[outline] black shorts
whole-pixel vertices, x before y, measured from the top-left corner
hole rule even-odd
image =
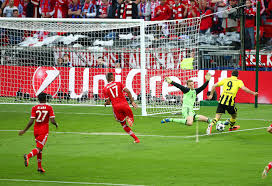
[[[234,106],[229,106],[221,104],[218,104],[218,106],[216,112],[217,113],[221,114],[225,114],[226,109],[230,115],[231,114],[232,116],[232,114],[236,114],[237,113],[237,109],[234,104]]]

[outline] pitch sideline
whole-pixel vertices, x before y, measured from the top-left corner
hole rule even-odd
[[[84,132],[61,132],[51,131],[51,133],[62,134],[71,134],[88,135],[96,135],[113,136],[124,136],[128,135],[126,133],[108,132],[90,132],[92,133]],[[208,136],[207,134],[198,135],[186,136],[173,136],[155,135],[151,135],[137,134],[137,136],[148,137],[152,137],[169,138],[194,138],[197,136],[199,137]],[[261,127],[259,128],[253,128],[240,130],[232,131],[221,132],[213,133],[210,136],[212,135],[216,135],[232,133],[242,132],[255,130],[264,129],[268,127]],[[0,132],[17,132],[20,130],[0,130]],[[32,131],[27,131],[30,132],[34,132]]]
[[[0,181],[5,181],[22,182],[28,182],[45,183],[51,183],[68,184],[72,184],[89,185],[100,185],[117,186],[145,186],[143,185],[138,185],[126,184],[122,184],[106,183],[100,183],[84,182],[74,182],[62,181],[58,181],[36,180],[32,180],[16,179],[1,179],[0,177]]]

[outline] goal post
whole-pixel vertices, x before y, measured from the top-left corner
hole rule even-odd
[[[0,103],[33,103],[37,101],[36,96],[41,92],[46,92],[49,96],[49,103],[54,104],[63,104],[103,106],[104,100],[102,89],[106,83],[105,74],[109,72],[114,73],[116,81],[120,81],[131,91],[134,98],[142,109],[142,115],[149,115],[176,111],[180,111],[182,103],[182,92],[164,82],[164,78],[168,76],[173,80],[184,85],[188,79],[197,77],[198,59],[198,39],[200,18],[160,21],[153,22],[136,19],[70,19],[0,18],[0,45],[1,49],[0,60]]]
[[[181,112],[183,92],[177,88],[165,82],[163,78],[169,77],[176,82],[186,86],[186,82],[188,79],[192,79],[196,82],[198,71],[198,50],[199,28],[201,19],[198,17],[196,18],[155,22],[145,22],[146,33],[149,33],[155,30],[154,39],[150,44],[146,42],[145,50],[147,63],[146,66],[147,71],[146,80],[146,100],[147,114],[149,115],[169,113],[177,112]],[[198,103],[194,109],[199,109],[199,105]],[[154,63],[150,65],[150,61],[154,61]]]

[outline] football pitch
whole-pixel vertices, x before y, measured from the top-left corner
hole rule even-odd
[[[24,129],[30,117],[31,105],[10,105],[0,104],[0,111],[1,122],[0,127],[0,185],[12,185],[29,186],[52,185],[56,186],[63,185],[115,185],[119,186],[128,185],[155,185],[161,186],[176,185],[181,186],[202,185],[226,185],[239,186],[272,185],[272,172],[265,179],[261,179],[262,170],[272,159],[272,152],[271,147],[272,135],[266,132],[266,128],[272,121],[272,105],[260,105],[256,110],[253,104],[238,104],[238,118],[237,122],[241,127],[239,131],[228,132],[226,127],[225,132],[220,133],[213,129],[213,135],[209,136],[204,135],[208,124],[199,122],[190,127],[175,123],[160,124],[161,119],[169,117],[180,117],[180,115],[173,115],[169,114],[144,117],[140,116],[140,109],[133,111],[135,116],[135,124],[132,129],[142,142],[134,144],[132,138],[126,134],[120,124],[115,121],[111,108],[79,106],[53,106],[59,127],[57,131],[50,123],[50,131],[47,143],[43,151],[43,167],[47,172],[43,174],[37,173],[37,161],[36,157],[30,159],[29,167],[24,167],[23,155],[30,152],[35,146],[33,132],[33,126],[22,136],[18,136],[18,130]],[[197,113],[213,118],[215,114],[216,107],[203,106]],[[196,136],[197,127],[199,132],[198,143]],[[223,120],[229,118],[227,114],[223,116]]]

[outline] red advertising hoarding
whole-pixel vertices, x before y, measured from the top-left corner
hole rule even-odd
[[[39,92],[43,91],[56,97],[58,90],[66,93],[70,92],[72,98],[80,98],[84,92],[88,93],[89,97],[93,97],[96,94],[103,99],[102,90],[106,83],[105,74],[108,72],[114,72],[116,80],[121,82],[132,91],[132,95],[136,98],[141,92],[141,69],[125,69],[103,68],[80,68],[58,67],[5,66],[0,66],[0,96],[9,97],[14,97],[19,89],[20,88],[22,92],[28,92],[31,97],[35,97]],[[179,93],[181,91],[164,82],[165,76],[171,76],[174,81],[184,84],[187,77],[190,75],[191,71],[169,70],[157,70],[147,69],[146,82],[146,91],[152,95],[157,97],[161,96],[165,97],[165,95]],[[259,103],[272,104],[272,86],[270,86],[270,79],[272,76],[272,72],[266,71],[259,71]],[[199,100],[205,100],[206,98],[207,91],[211,89],[212,85],[224,78],[231,76],[231,71],[210,70],[209,72],[212,74],[212,78],[207,89],[198,95]],[[243,80],[245,86],[254,91],[255,89],[255,72],[251,71],[239,71],[239,79]],[[254,103],[255,97],[240,90],[239,91],[236,98],[236,103]],[[196,82],[196,86],[202,85],[205,81],[204,77],[207,70],[194,71],[196,77],[192,79]],[[220,94],[221,88],[216,89],[218,95]]]

